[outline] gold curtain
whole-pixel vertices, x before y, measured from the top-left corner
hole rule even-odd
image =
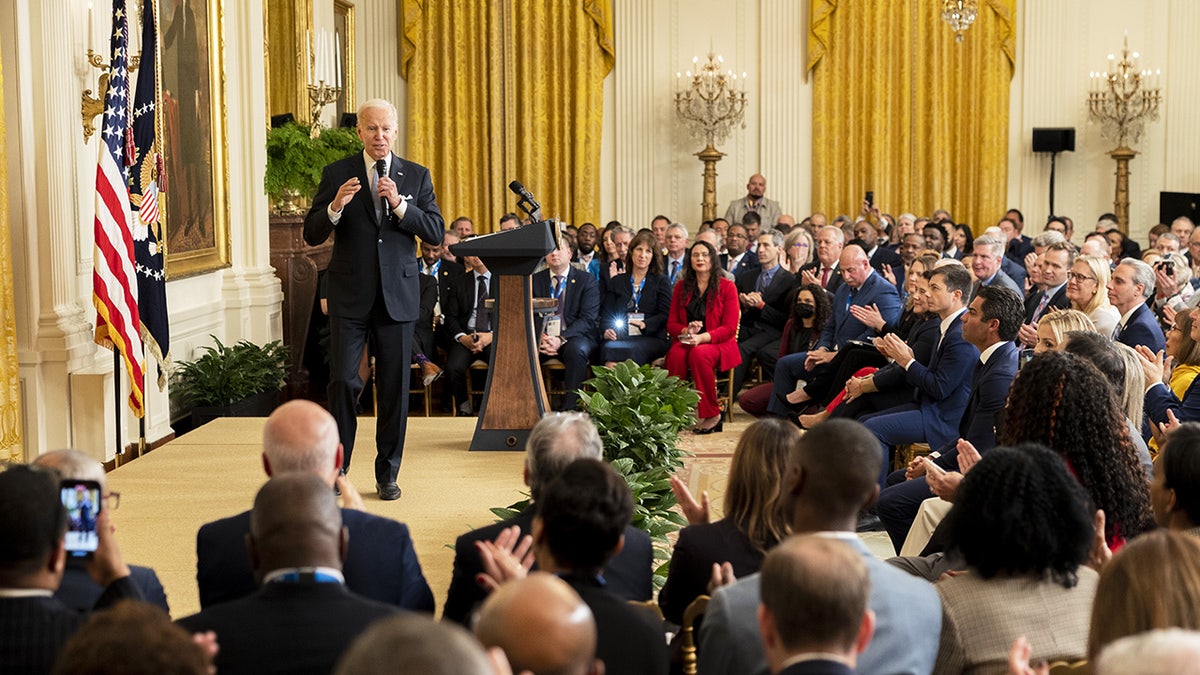
[[[611,7],[607,0],[577,0],[573,2],[513,0],[453,0],[442,2],[405,0],[402,9],[401,73],[408,81],[408,157],[431,168],[441,209],[448,220],[463,214],[473,219],[479,232],[495,230],[502,213],[514,210],[516,198],[507,189],[508,182],[518,179],[540,199],[545,217],[557,216],[576,224],[599,218],[599,167],[603,104],[603,79],[614,64]]]
[[[857,214],[865,191],[874,190],[876,202],[894,215],[904,210],[927,215],[937,208],[946,208],[960,222],[970,223],[977,232],[996,222],[1006,211],[1009,89],[1015,58],[1015,0],[981,0],[978,18],[958,44],[947,24],[941,20],[938,4],[922,0],[887,2],[814,0],[810,12],[809,64],[814,76],[813,136],[813,208],[830,214]]]
[[[13,259],[11,247],[11,229],[9,220],[6,164],[0,161],[0,332],[3,336],[3,342],[0,348],[0,460],[23,461],[20,421],[20,388],[15,327]],[[7,157],[3,97],[3,66],[0,62],[0,157]]]

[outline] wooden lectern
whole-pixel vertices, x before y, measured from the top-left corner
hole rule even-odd
[[[523,450],[530,431],[549,407],[541,372],[534,327],[531,276],[544,256],[558,247],[554,221],[541,221],[518,228],[472,238],[449,247],[456,256],[478,256],[499,281],[496,317],[486,386],[470,450]]]

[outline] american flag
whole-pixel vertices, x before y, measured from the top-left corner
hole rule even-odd
[[[137,84],[132,112],[132,130],[135,147],[129,181],[131,207],[134,212],[133,244],[135,251],[141,335],[149,352],[158,363],[158,382],[160,390],[165,387],[169,370],[169,327],[165,289],[163,233],[158,200],[162,183],[163,165],[156,136],[157,62],[157,25],[154,0],[142,0],[142,28],[141,57],[137,75]]]
[[[126,146],[129,99],[128,62],[128,20],[124,0],[113,0],[114,17],[110,42],[111,58],[101,135],[102,145],[96,176],[96,203],[94,225],[95,247],[93,281],[93,302],[97,311],[96,342],[108,348],[116,348],[123,358],[130,381],[129,406],[139,418],[144,415],[143,343],[141,339],[134,260],[126,175]]]

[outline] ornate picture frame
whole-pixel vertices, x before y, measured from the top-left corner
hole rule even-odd
[[[162,145],[166,171],[163,205],[165,227],[166,271],[169,280],[195,275],[230,266],[227,136],[227,116],[225,94],[223,0],[160,0],[161,108],[165,120]]]

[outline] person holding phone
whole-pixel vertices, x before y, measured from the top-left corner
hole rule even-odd
[[[657,252],[657,242],[652,233],[644,232],[635,236],[631,243],[626,268],[631,271],[613,277],[605,293],[601,316],[602,333],[601,360],[608,368],[628,358],[642,366],[663,356],[667,352],[666,326],[671,300],[671,286],[663,272],[661,256]]]
[[[7,672],[49,672],[64,644],[87,620],[87,615],[68,607],[52,596],[61,583],[65,565],[67,514],[62,502],[60,480],[54,472],[23,466],[15,466],[0,473],[0,635],[0,663]],[[141,600],[142,596],[130,578],[130,569],[124,562],[115,541],[107,509],[96,514],[96,547],[87,562],[87,569],[93,580],[106,589],[95,604],[95,609],[108,608],[123,599]]]

